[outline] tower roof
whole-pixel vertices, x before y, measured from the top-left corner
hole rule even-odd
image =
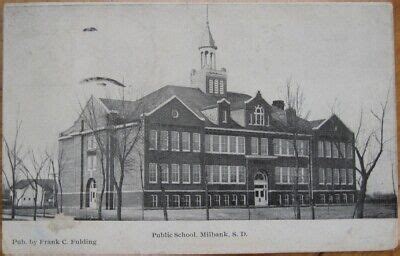
[[[206,26],[203,32],[199,48],[207,47],[211,47],[212,48],[217,49],[217,47],[211,33],[209,25],[208,16],[207,14],[207,17]]]

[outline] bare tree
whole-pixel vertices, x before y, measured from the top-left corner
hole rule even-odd
[[[11,219],[15,219],[15,215],[16,201],[17,198],[15,184],[16,186],[18,176],[17,171],[18,171],[23,159],[22,152],[22,145],[19,140],[22,122],[23,121],[16,120],[15,134],[11,142],[11,143],[5,138],[3,136],[3,141],[5,145],[5,149],[7,157],[9,164],[11,179],[5,170],[3,164],[2,171],[5,178],[7,185],[11,191],[12,195],[11,214]]]
[[[380,103],[380,108],[379,112],[372,110],[370,112],[373,118],[375,119],[377,127],[365,132],[363,128],[363,113],[361,110],[359,122],[355,138],[355,145],[354,147],[358,162],[358,166],[355,167],[361,177],[360,191],[357,200],[354,213],[354,217],[359,218],[364,218],[364,209],[367,187],[368,180],[371,174],[374,170],[383,152],[385,143],[388,142],[385,140],[384,131],[385,117],[387,109],[389,92],[389,89],[385,101]],[[364,132],[365,136],[360,135]]]
[[[64,166],[64,152],[61,146],[58,155],[57,153],[57,158],[55,163],[55,156],[47,152],[46,154],[49,160],[50,175],[52,176],[54,184],[54,203],[56,207],[57,211],[57,213],[62,213],[62,205],[63,201],[62,188],[61,177]],[[58,195],[60,192],[60,203],[58,200]]]
[[[309,112],[304,114],[303,106],[305,99],[303,93],[299,84],[295,84],[289,79],[286,84],[286,99],[288,106],[286,112],[287,116],[287,120],[289,127],[289,131],[291,134],[291,147],[293,147],[294,154],[295,158],[295,173],[290,175],[294,178],[293,191],[294,197],[293,201],[294,203],[295,219],[301,219],[301,214],[299,198],[299,174],[300,162],[299,151],[304,149],[299,149],[299,134],[302,130],[302,122],[309,117]],[[312,214],[314,211],[313,205],[311,202]],[[311,200],[311,194],[310,196],[310,202]]]
[[[33,188],[34,192],[34,207],[33,220],[36,221],[37,217],[37,208],[38,198],[39,186],[43,187],[42,188],[42,193],[41,198],[45,192],[45,189],[43,184],[39,185],[41,178],[42,171],[45,169],[48,159],[47,155],[42,156],[40,159],[37,159],[34,152],[31,149],[30,154],[30,163],[31,167],[28,167],[25,163],[21,162],[21,168],[23,171],[28,181],[30,186]],[[42,200],[41,201],[43,204]]]

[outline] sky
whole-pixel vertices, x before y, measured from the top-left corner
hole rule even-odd
[[[206,6],[198,4],[113,4],[71,5],[54,4],[50,5],[6,5],[4,25],[3,131],[6,138],[13,136],[16,119],[22,120],[21,138],[25,146],[39,152],[56,150],[58,134],[69,127],[77,117],[80,107],[92,94],[99,97],[115,97],[119,93],[110,87],[79,83],[83,79],[95,76],[110,77],[129,85],[129,99],[136,99],[168,84],[190,86],[190,70],[200,66],[199,42],[205,26]],[[386,145],[385,152],[370,179],[368,188],[370,192],[392,192],[391,164],[396,164],[394,82],[394,55],[392,17],[392,10],[389,4],[325,4],[209,4],[210,27],[217,46],[217,68],[226,67],[228,76],[228,90],[253,95],[259,90],[268,102],[285,98],[285,84],[289,79],[301,85],[305,98],[304,109],[310,110],[310,120],[330,117],[333,109],[350,129],[356,130],[362,109],[364,113],[364,133],[377,127],[370,113],[371,109],[378,110],[389,89],[389,102],[385,132],[389,141]],[[95,27],[97,32],[82,32],[86,27]]]

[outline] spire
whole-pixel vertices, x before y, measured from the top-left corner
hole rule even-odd
[[[202,36],[199,49],[202,48],[206,47],[210,47],[216,49],[217,49],[216,45],[211,33],[209,25],[209,18],[208,7],[208,3],[206,6],[206,26]]]

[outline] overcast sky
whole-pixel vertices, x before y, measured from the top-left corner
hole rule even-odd
[[[79,109],[78,101],[82,102],[92,94],[99,96],[112,96],[116,93],[96,85],[83,85],[78,82],[85,78],[95,76],[111,77],[132,86],[131,97],[136,98],[169,84],[190,86],[190,72],[192,68],[199,68],[200,60],[197,48],[205,25],[206,5],[124,4],[96,5],[73,5],[65,6],[58,4],[45,6],[6,6],[4,29],[4,116],[4,136],[12,136],[17,112],[23,123],[22,134],[25,145],[35,150],[56,149],[58,133],[68,128],[77,117]],[[254,95],[258,89],[270,103],[275,99],[284,99],[284,87],[288,78],[302,85],[306,99],[305,108],[311,111],[310,120],[329,117],[333,104],[341,119],[352,129],[356,131],[361,107],[365,110],[365,128],[374,128],[373,119],[369,117],[369,110],[379,108],[379,102],[384,100],[387,88],[391,90],[386,130],[387,137],[393,138],[370,180],[369,191],[392,191],[391,164],[395,162],[394,54],[393,49],[392,8],[387,4],[289,4],[277,4],[225,5],[209,5],[209,16],[211,31],[218,47],[217,56],[217,67],[226,67],[228,75],[228,90]],[[97,32],[82,32],[85,27],[95,27]]]

